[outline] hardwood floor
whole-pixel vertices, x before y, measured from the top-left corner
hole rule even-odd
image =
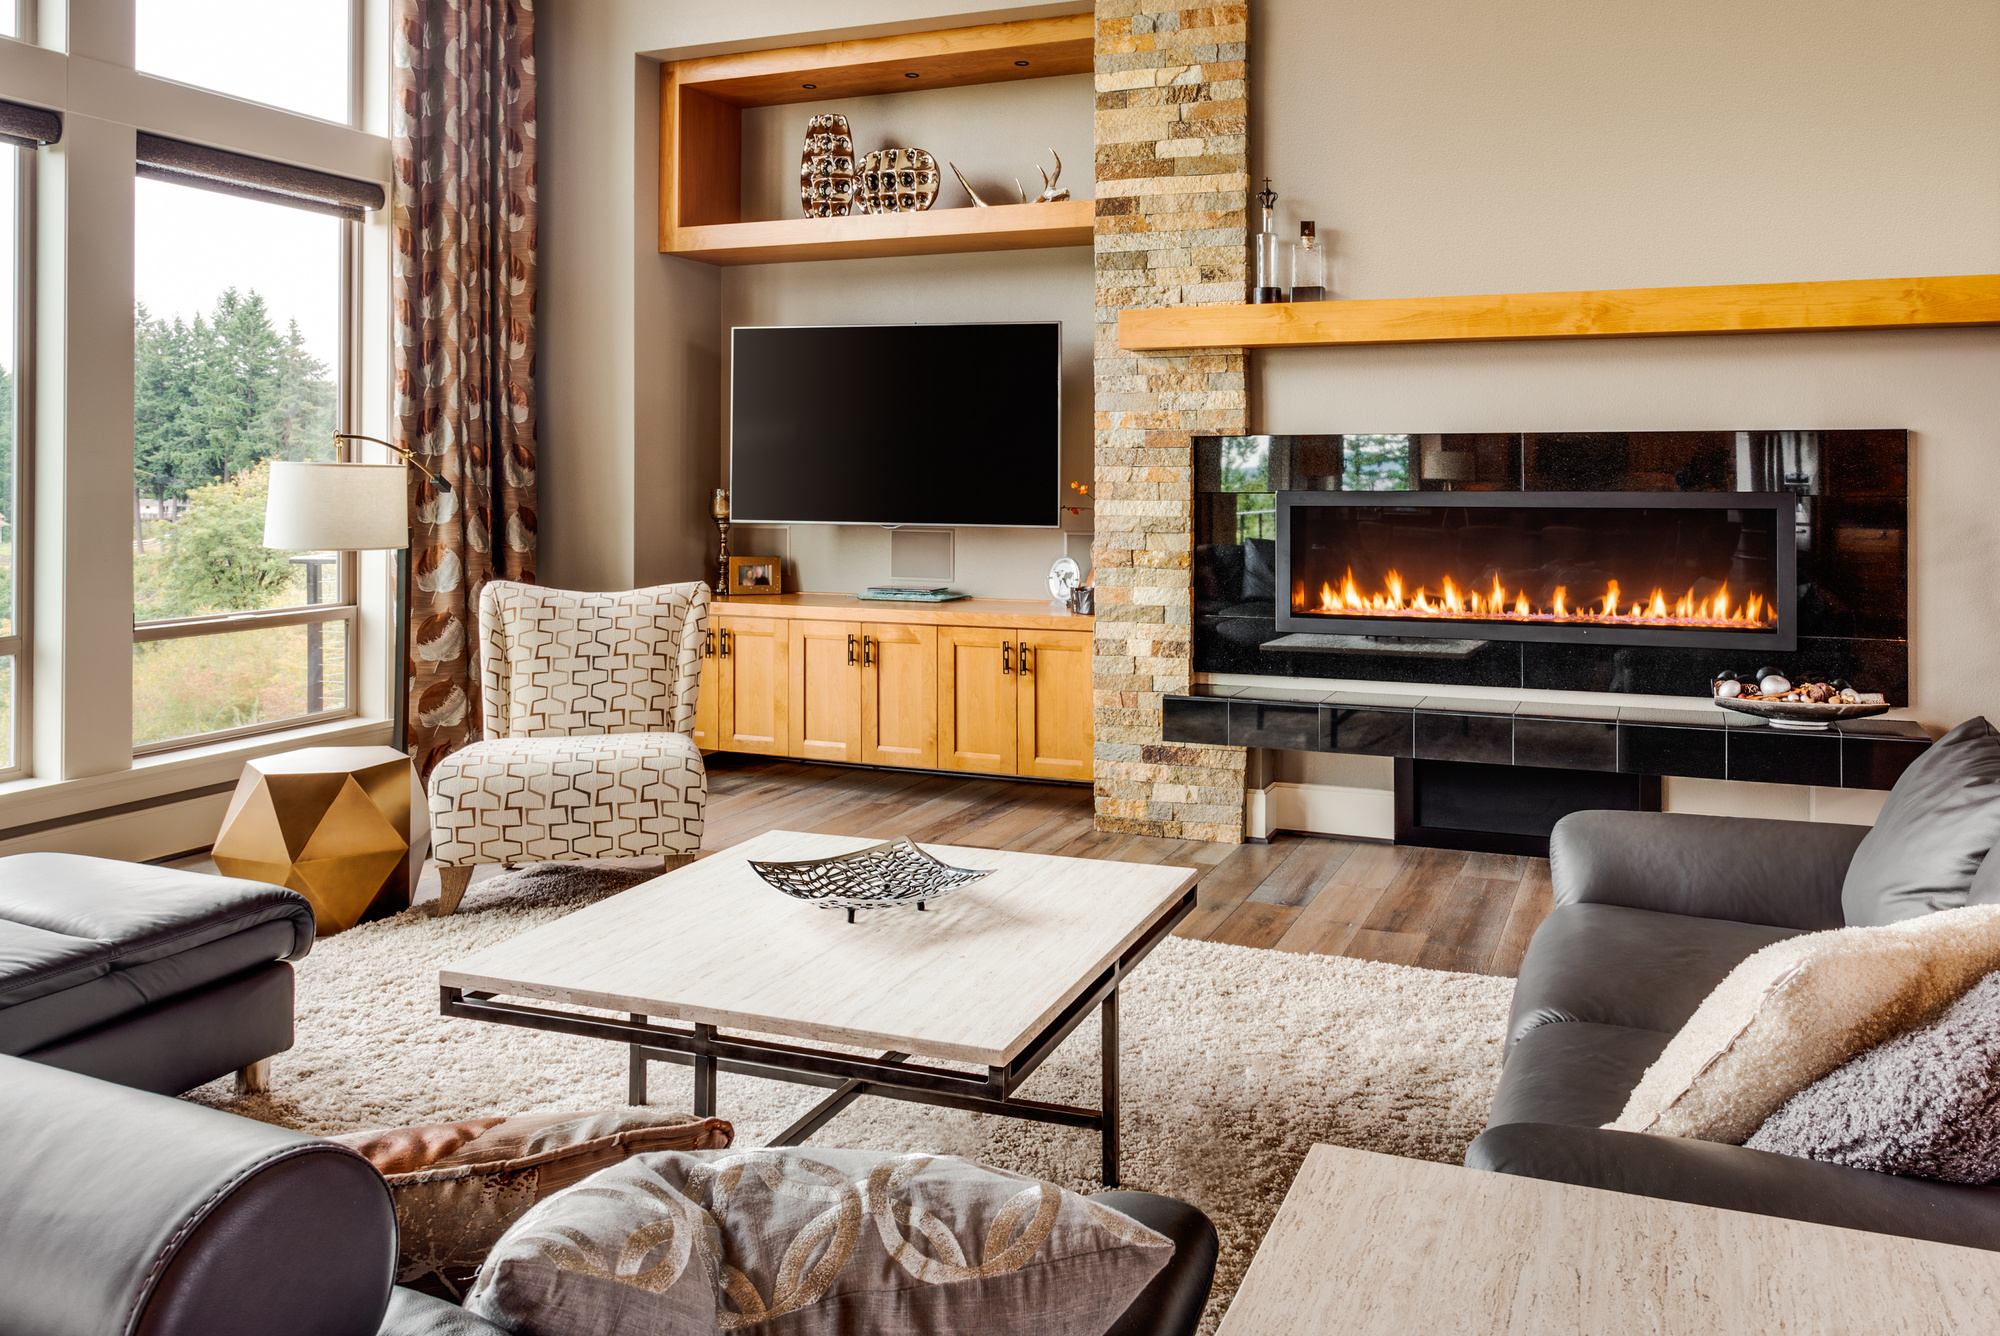
[[[1094,829],[1088,788],[1023,784],[1002,779],[849,769],[751,757],[710,756],[706,846],[720,849],[772,828],[886,837],[908,834],[921,841],[1205,868],[1197,909],[1178,928],[1178,935],[1285,951],[1328,954],[1447,970],[1513,976],[1535,927],[1552,907],[1546,860],[1282,835],[1265,844],[1223,845],[1099,832]]]

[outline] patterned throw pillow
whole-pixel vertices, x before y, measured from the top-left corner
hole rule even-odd
[[[1970,906],[1881,926],[1809,933],[1773,944],[1748,957],[1705,999],[1634,1088],[1622,1114],[1606,1128],[1740,1144],[1795,1094],[1855,1055],[1931,1019],[2000,964],[2000,906]]]
[[[1121,1214],[1044,1182],[942,1156],[843,1150],[775,1149],[636,1156],[535,1207],[495,1246],[464,1306],[519,1336],[699,1336],[754,1326],[758,1336],[978,1332],[985,1336],[1101,1336],[1172,1257],[1171,1241]]]
[[[628,1109],[594,1114],[552,1113],[359,1133],[329,1138],[357,1150],[383,1173],[390,1186],[400,1232],[398,1281],[406,1283],[437,1273],[452,1288],[482,1262],[506,1229],[538,1202],[635,1153],[727,1148],[734,1134],[728,1122],[648,1109]]]
[[[2000,1177],[2000,974],[1989,975],[1930,1024],[1867,1051],[1794,1096],[1745,1143],[1751,1148],[1882,1172],[1964,1183],[1988,1183]]]

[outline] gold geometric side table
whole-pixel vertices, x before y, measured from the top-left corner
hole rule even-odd
[[[232,798],[211,856],[222,874],[283,885],[305,896],[316,914],[319,937],[338,933],[362,921],[388,916],[407,908],[429,846],[428,811],[423,787],[410,758],[392,747],[309,748],[248,761]]]

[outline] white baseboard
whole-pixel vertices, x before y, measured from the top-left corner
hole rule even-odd
[[[1394,840],[1394,791],[1382,789],[1280,782],[1246,793],[1246,837],[1263,839],[1276,830],[1384,841]]]
[[[232,795],[225,793],[64,825],[0,842],[0,855],[30,852],[64,852],[131,861],[160,858],[207,846],[213,843]]]

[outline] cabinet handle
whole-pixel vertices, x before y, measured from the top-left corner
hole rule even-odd
[[[1019,673],[1023,676],[1031,675],[1032,669],[1031,650],[1025,641],[1019,645]]]
[[[1010,675],[1014,672],[1013,663],[1013,642],[1003,642],[1003,674]]]
[[[729,657],[731,637],[730,632],[725,628],[720,633],[721,657]]]
[[[862,663],[864,667],[873,666],[874,662],[872,655],[872,638],[864,634],[862,638]]]
[[[715,633],[712,629],[704,632],[704,644],[703,657],[715,657]]]
[[[846,636],[847,650],[847,663],[851,666],[857,665],[856,644],[856,637],[853,633]]]

